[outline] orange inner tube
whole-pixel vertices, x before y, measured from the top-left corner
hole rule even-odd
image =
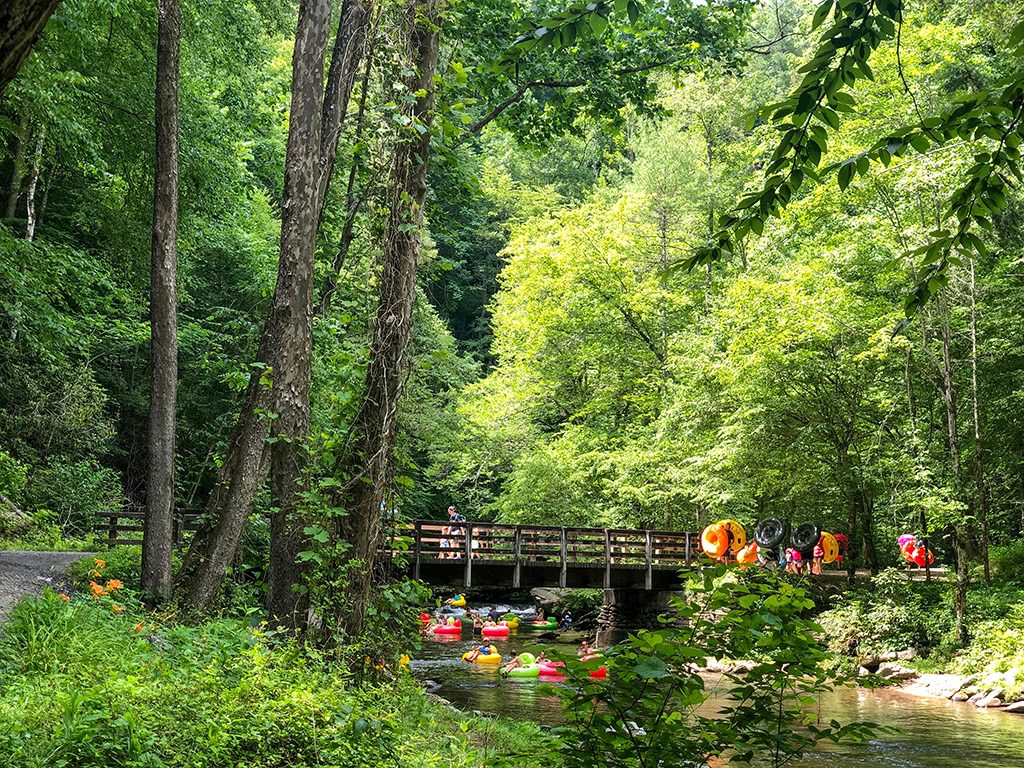
[[[708,556],[716,558],[720,557],[725,554],[729,547],[729,536],[727,528],[719,522],[706,526],[701,535],[701,545],[702,549]]]
[[[733,554],[737,554],[746,544],[746,535],[744,527],[738,521],[731,519],[723,519],[716,523],[725,527],[729,536],[729,549]]]

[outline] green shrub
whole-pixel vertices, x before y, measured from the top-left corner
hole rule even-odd
[[[1006,546],[994,547],[989,549],[990,563],[993,576],[1000,581],[1024,586],[1024,541],[1016,541]]]
[[[901,570],[888,569],[875,576],[869,589],[851,591],[833,598],[833,607],[818,616],[829,651],[846,655],[869,656],[912,648],[925,651],[940,646],[949,635],[952,628],[951,592],[946,584],[924,584],[909,581]]]
[[[56,516],[55,520],[66,534],[72,536],[83,536],[93,531],[98,513],[120,508],[123,497],[123,488],[116,472],[93,461],[71,461],[58,456],[47,465],[33,469],[29,476],[26,494],[28,506],[52,510]]]
[[[27,467],[16,460],[4,451],[0,449],[0,493],[16,504],[20,502],[21,495],[27,481]]]
[[[93,572],[97,570],[96,560],[100,560],[103,564],[100,570],[104,579],[119,579],[129,590],[136,591],[140,589],[141,562],[142,558],[141,546],[135,545],[130,546],[124,545],[76,561],[69,566],[66,572],[66,579],[73,589],[84,593],[88,591],[90,582],[94,580]]]
[[[355,768],[389,765],[456,766],[496,764],[511,750],[535,749],[540,740],[540,729],[523,723],[510,727],[463,715],[430,700],[402,672],[394,671],[391,681],[355,688],[346,667],[328,662],[290,639],[228,618],[195,626],[154,627],[152,618],[131,605],[123,615],[112,612],[110,601],[82,596],[66,601],[53,592],[23,601],[12,611],[0,647],[0,768],[181,768],[317,766]]]

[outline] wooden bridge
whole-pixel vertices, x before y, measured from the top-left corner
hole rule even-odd
[[[454,524],[417,520],[401,531],[400,542],[409,566],[409,575],[435,585],[455,586],[532,587],[584,587],[588,588],[666,590],[679,585],[679,570],[695,567],[699,537],[695,532],[509,525],[461,522]]]

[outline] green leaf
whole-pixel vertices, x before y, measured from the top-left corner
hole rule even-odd
[[[629,0],[627,7],[627,11],[630,24],[635,24],[639,17],[640,13],[640,7],[635,0]]]
[[[589,23],[592,30],[596,36],[600,36],[604,33],[608,26],[607,19],[599,13],[595,12],[589,16]]]
[[[854,168],[851,163],[847,162],[840,166],[838,173],[838,184],[841,190],[845,190],[849,185],[852,179]]]
[[[827,0],[818,6],[813,17],[811,28],[813,30],[818,28],[825,20],[833,7],[833,3],[832,0]]]
[[[646,656],[638,664],[633,667],[633,671],[641,678],[650,680],[663,678],[669,675],[667,667],[664,661],[658,657]]]

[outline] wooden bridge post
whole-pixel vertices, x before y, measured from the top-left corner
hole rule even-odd
[[[611,540],[609,531],[606,527],[603,531],[604,537],[604,551],[605,563],[603,583],[603,588],[607,590],[611,589]]]
[[[688,569],[691,565],[691,538],[690,533],[688,530],[685,535],[685,565]]]
[[[645,590],[651,590],[653,586],[653,545],[652,532],[649,530],[645,530],[645,562],[646,566],[645,585]]]
[[[464,581],[464,587],[472,587],[472,524],[467,522],[465,526],[465,555],[466,559]]]
[[[563,526],[560,531],[560,565],[559,586],[565,589],[567,582],[567,561],[568,557],[567,538],[567,529]]]
[[[513,581],[513,588],[519,588],[521,585],[521,526],[515,526],[514,533],[514,558]]]
[[[418,520],[414,522],[414,559],[413,578],[417,580],[420,578],[421,544],[422,532],[422,522]]]

